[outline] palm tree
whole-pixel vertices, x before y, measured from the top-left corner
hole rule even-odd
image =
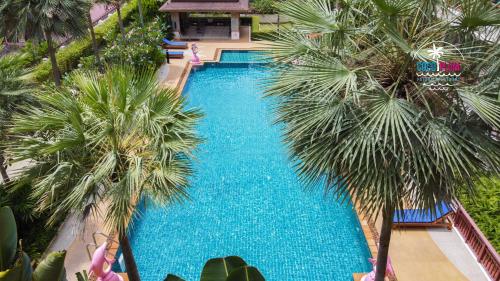
[[[111,1],[112,4],[115,5],[117,13],[118,21],[120,30],[122,37],[123,42],[125,42],[126,38],[125,29],[124,30],[124,25],[121,14],[121,8],[122,0],[103,0],[106,1]]]
[[[323,182],[326,190],[333,191],[341,197],[348,196],[369,216],[382,215],[383,221],[380,235],[376,281],[384,279],[393,219],[401,219],[402,213],[396,211],[408,207],[430,209],[434,215],[441,201],[449,205],[453,203],[461,189],[471,193],[479,176],[500,173],[500,146],[498,140],[500,125],[500,52],[498,48],[500,13],[489,1],[454,1],[460,8],[448,1],[430,0],[376,0],[342,1],[340,10],[334,10],[332,0],[290,0],[280,5],[281,12],[292,19],[293,27],[278,34],[269,54],[276,62],[275,73],[269,81],[268,95],[273,96],[277,103],[276,110],[279,121],[284,123],[284,141],[288,144],[302,179],[308,183]],[[432,61],[429,51],[433,43],[445,49],[444,60],[461,62],[461,81],[452,83],[447,90],[435,90],[417,81],[416,64],[420,61]],[[462,11],[458,15],[450,11]]]
[[[145,28],[144,27],[144,20],[143,9],[142,0],[138,0],[137,3],[138,7],[139,17],[141,27]]]
[[[0,174],[4,183],[8,183],[10,179],[7,173],[4,154],[3,151],[3,141],[5,141],[7,137],[7,131],[12,114],[14,112],[18,109],[20,105],[28,101],[29,97],[27,94],[30,88],[30,84],[28,81],[27,76],[28,72],[24,65],[25,60],[25,56],[15,55],[8,55],[6,56],[0,57]]]
[[[87,22],[88,20],[89,29],[91,37],[93,50],[97,65],[99,70],[102,71],[103,71],[103,69],[99,53],[99,47],[96,38],[94,28],[94,24],[89,10],[89,12],[87,15]],[[90,3],[92,4],[97,3],[96,1],[91,1]]]
[[[121,13],[121,6],[123,2],[123,0],[97,0],[94,2],[99,3],[100,3],[108,5],[113,5],[115,8],[117,12],[117,16],[119,25],[119,27],[123,42],[125,41],[126,37],[124,25]]]
[[[5,0],[0,3],[0,37],[3,38],[5,43],[9,42],[11,38],[12,39],[16,37],[16,24],[17,26],[15,3],[14,5],[14,0]]]
[[[193,130],[201,114],[196,110],[186,110],[184,100],[178,97],[175,90],[160,88],[154,72],[148,71],[136,73],[129,67],[108,68],[104,75],[97,72],[77,73],[70,78],[74,86],[70,88],[56,88],[43,91],[38,97],[42,108],[29,107],[21,114],[15,114],[12,132],[15,141],[10,143],[9,152],[15,160],[34,159],[36,163],[24,171],[23,177],[33,181],[32,198],[36,200],[39,211],[50,210],[52,214],[49,223],[70,212],[80,215],[84,219],[98,212],[104,214],[104,222],[109,230],[117,232],[124,257],[129,280],[139,281],[139,275],[127,235],[128,228],[137,212],[136,207],[142,199],[152,200],[161,205],[181,200],[186,197],[187,178],[191,174],[190,157],[199,141]]]
[[[51,62],[54,81],[57,86],[61,86],[61,74],[57,64],[56,53],[56,46],[54,46],[54,37],[80,36],[86,33],[86,24],[87,20],[86,16],[90,8],[90,4],[88,0],[21,0],[13,3],[18,6],[18,28],[21,29],[25,39],[46,40],[48,44],[48,52]]]

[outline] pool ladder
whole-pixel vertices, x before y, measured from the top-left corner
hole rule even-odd
[[[88,243],[86,246],[87,253],[90,261],[91,259],[92,261],[92,255],[90,247],[93,247],[95,252],[95,250],[101,245],[98,245],[96,236],[102,236],[106,238],[107,246],[108,250],[113,244],[114,243],[119,244],[119,242],[113,239],[114,233],[112,232],[108,235],[100,231],[97,231],[92,234],[93,243]]]

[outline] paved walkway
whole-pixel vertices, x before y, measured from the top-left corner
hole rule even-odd
[[[477,262],[476,258],[470,250],[468,246],[464,246],[465,242],[456,229],[453,229],[451,233],[445,229],[428,229],[428,233],[439,249],[445,254],[449,261],[453,263],[469,280],[480,281],[489,281],[487,274]]]
[[[449,231],[447,229],[429,228],[404,228],[393,230],[389,253],[398,281],[488,281],[489,279],[464,242],[455,230]],[[377,230],[380,232],[381,223],[379,219],[375,225]]]
[[[192,56],[191,53],[191,47],[194,42],[198,47],[199,52],[198,54],[202,62],[209,62],[218,61],[221,49],[240,49],[244,50],[253,49],[262,49],[266,46],[264,42],[260,41],[254,42],[250,42],[249,27],[241,27],[240,31],[242,39],[238,40],[212,41],[210,40],[204,41],[190,42],[188,50],[184,50],[184,59],[170,59],[170,64],[164,66],[166,69],[167,75],[163,74],[164,79],[160,82],[166,87],[176,88],[181,91],[186,81],[187,75],[191,69],[190,62]]]

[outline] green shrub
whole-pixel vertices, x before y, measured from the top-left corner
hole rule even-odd
[[[42,60],[43,57],[47,56],[48,52],[48,47],[47,42],[35,43],[31,41],[27,41],[25,45],[20,51],[20,52],[26,56],[27,64],[32,65],[38,63]]]
[[[254,20],[252,20],[252,39],[255,40],[274,40],[275,36],[277,36],[278,26],[277,24],[259,24],[257,31],[254,31],[253,24]],[[279,25],[279,27],[284,29],[293,27],[290,23],[283,23]]]
[[[258,16],[253,16],[251,17],[252,21],[252,32],[259,32],[260,30],[260,17]]]
[[[158,46],[158,42],[160,42],[162,35],[160,31],[160,27],[159,22],[155,21],[143,28],[137,27],[130,30],[125,43],[121,41],[121,39],[116,40],[112,46],[106,49],[103,57],[107,64],[120,64],[129,65],[138,68],[155,68],[165,61],[165,56]]]
[[[275,6],[275,0],[254,0],[251,5],[254,11],[255,12],[261,14],[273,14],[277,12]]]
[[[98,66],[96,62],[96,59],[94,55],[90,55],[90,56],[81,57],[79,61],[78,68],[86,70],[98,70]]]
[[[81,56],[89,56],[92,52],[92,42],[89,35],[84,37],[75,40],[67,46],[58,50],[56,54],[58,65],[62,73],[65,73],[77,67]],[[103,43],[105,35],[111,32],[116,32],[118,29],[118,20],[116,12],[104,22],[96,27],[95,30],[96,38],[99,44]],[[37,81],[42,82],[50,78],[52,74],[50,61],[47,60],[36,66],[33,73],[33,76]],[[133,0],[122,8],[122,17],[124,22],[128,22],[137,10],[137,0]]]
[[[477,188],[477,194],[472,198],[464,195],[460,200],[465,209],[471,216],[482,231],[497,251],[500,252],[500,177],[492,180],[483,182],[483,184],[479,184]]]
[[[143,11],[145,19],[145,21],[149,21],[155,18],[158,13],[158,11],[161,6],[164,2],[165,1],[151,0],[144,0],[142,1],[143,7]],[[169,15],[166,13],[161,13],[167,15]]]

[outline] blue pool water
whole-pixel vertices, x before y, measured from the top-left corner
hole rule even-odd
[[[255,51],[233,50],[226,50],[222,52],[220,60],[221,63],[232,63],[253,62],[264,62],[267,60],[266,59],[263,52]]]
[[[314,191],[304,190],[288,158],[286,149],[281,142],[280,127],[272,125],[273,117],[269,100],[262,98],[262,90],[258,83],[270,73],[263,66],[237,63],[208,65],[192,72],[183,94],[187,97],[190,107],[200,107],[206,115],[199,126],[199,131],[205,141],[196,153],[195,174],[193,178],[189,201],[163,208],[148,205],[135,223],[130,239],[141,276],[143,281],[161,281],[170,272],[191,281],[198,281],[205,262],[210,258],[237,255],[259,269],[268,281],[352,281],[352,272],[368,272],[370,268],[367,260],[369,254],[366,242],[351,206],[338,204],[332,197],[324,196],[319,188]]]

